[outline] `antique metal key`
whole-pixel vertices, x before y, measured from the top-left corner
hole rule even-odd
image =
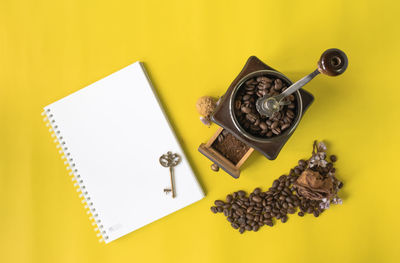
[[[178,154],[174,153],[170,152],[170,151],[166,153],[168,154],[163,154],[159,159],[160,164],[164,167],[169,167],[171,184],[171,188],[165,188],[164,191],[166,193],[172,192],[172,198],[175,198],[176,194],[175,189],[174,176],[173,171],[173,167],[174,167],[180,163],[181,159],[181,158]]]

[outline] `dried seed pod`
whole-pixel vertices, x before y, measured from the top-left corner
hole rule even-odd
[[[199,98],[196,103],[196,108],[199,114],[205,117],[209,117],[215,109],[216,108],[217,100],[218,99],[208,96],[204,96],[200,98]]]

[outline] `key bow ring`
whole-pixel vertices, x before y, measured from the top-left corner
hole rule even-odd
[[[167,154],[163,154],[159,159],[160,164],[165,167],[173,167],[179,164],[181,160],[181,157],[177,154],[170,151],[168,151]]]

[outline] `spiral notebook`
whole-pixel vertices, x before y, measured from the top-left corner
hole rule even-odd
[[[140,62],[136,62],[68,96],[45,107],[43,113],[67,166],[95,227],[100,240],[108,243],[203,198],[204,194],[174,133],[159,102],[143,66]],[[181,161],[174,169],[176,197],[172,198],[171,194],[166,194],[163,190],[171,185],[169,170],[160,164],[159,157],[170,151],[181,156]]]

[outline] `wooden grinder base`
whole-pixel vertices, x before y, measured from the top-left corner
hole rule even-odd
[[[224,129],[220,127],[215,134],[211,137],[207,143],[203,143],[199,146],[198,150],[204,155],[226,172],[235,178],[239,178],[240,174],[240,168],[254,150],[253,148],[250,148],[240,160],[239,162],[235,164],[225,157],[215,149],[212,146]]]

